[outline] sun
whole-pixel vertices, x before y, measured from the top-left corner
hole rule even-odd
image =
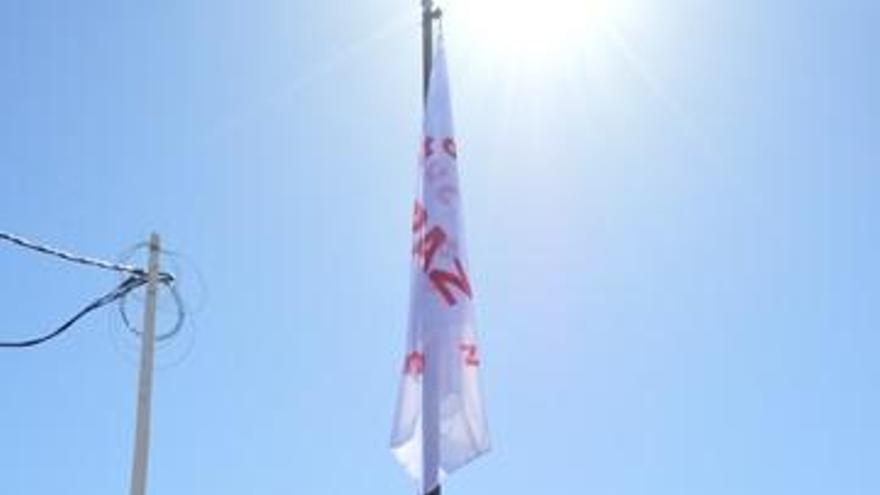
[[[536,59],[545,59],[563,55],[578,44],[586,41],[606,18],[608,14],[608,0],[446,0],[438,3],[444,10],[444,15],[459,24],[469,33],[468,37],[482,49],[486,49],[496,55],[511,56]]]

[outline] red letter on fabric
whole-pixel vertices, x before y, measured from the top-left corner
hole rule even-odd
[[[443,140],[443,148],[446,153],[452,158],[457,159],[457,147],[455,142],[453,138],[449,137]]]
[[[432,145],[434,140],[431,136],[425,136],[423,143],[423,153],[425,158],[430,157],[433,153]]]
[[[464,356],[464,361],[466,365],[475,367],[480,365],[480,361],[478,351],[478,346],[475,344],[461,344],[460,349]]]
[[[468,278],[461,264],[460,260],[457,257],[454,262],[456,273],[435,269],[430,272],[429,277],[434,287],[440,294],[448,305],[452,306],[458,303],[449,286],[453,286],[465,294],[468,298],[472,297],[471,289]]]
[[[417,201],[414,203],[413,220],[412,228],[413,232],[417,232],[426,225],[428,218],[427,210]]]
[[[414,351],[406,355],[404,367],[404,374],[411,375],[418,375],[423,373],[425,361],[424,354]]]
[[[433,258],[437,251],[447,238],[445,231],[438,226],[435,226],[418,240],[414,248],[414,252],[423,259],[423,270],[426,271],[430,268]]]

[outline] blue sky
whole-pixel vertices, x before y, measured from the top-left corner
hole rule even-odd
[[[467,30],[451,4],[445,21],[471,264],[483,350],[483,379],[495,450],[449,480],[445,493],[744,494],[873,494],[880,491],[880,400],[878,243],[880,76],[876,54],[880,8],[870,2],[672,0],[662,5],[627,0],[605,28],[537,60],[490,50],[491,31]],[[387,450],[406,322],[410,207],[420,118],[419,31],[415,1],[326,2],[230,1],[37,1],[0,3],[0,165],[0,228],[96,256],[112,259],[156,229],[168,248],[184,252],[205,276],[205,292],[192,274],[181,283],[185,298],[206,300],[186,335],[162,351],[156,379],[150,485],[152,493],[413,493],[413,488]],[[0,491],[4,494],[119,494],[128,489],[134,422],[136,353],[109,308],[43,348],[0,354]],[[46,329],[116,283],[115,277],[2,247],[3,337],[29,336]]]

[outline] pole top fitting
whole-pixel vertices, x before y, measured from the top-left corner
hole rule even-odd
[[[436,20],[442,18],[442,10],[438,7],[434,7],[432,0],[422,0],[423,14],[425,20]]]

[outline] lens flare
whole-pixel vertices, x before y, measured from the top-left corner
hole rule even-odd
[[[608,11],[605,0],[447,0],[444,4],[447,14],[464,25],[481,47],[487,48],[497,55],[509,54],[519,57],[546,58],[563,54],[577,44],[585,42],[596,30],[598,25],[607,15]]]

